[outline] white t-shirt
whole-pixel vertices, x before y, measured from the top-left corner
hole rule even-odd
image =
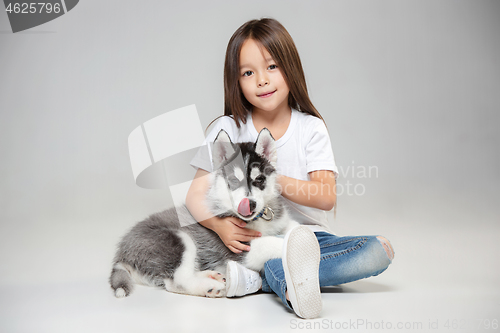
[[[282,175],[301,180],[310,180],[307,173],[318,170],[332,170],[337,178],[338,171],[335,161],[327,128],[321,119],[299,111],[292,109],[291,120],[285,133],[276,143],[278,156],[277,161],[277,172]],[[203,144],[209,147],[206,143],[213,142],[222,128],[227,132],[233,143],[244,142],[256,142],[258,133],[253,124],[251,113],[248,113],[246,124],[241,123],[239,129],[232,117],[225,116],[220,118],[207,136]],[[285,198],[288,207],[293,219],[302,224],[321,226],[324,230],[329,231],[328,221],[325,211],[293,203]],[[190,163],[193,167],[203,169],[210,172],[212,168],[211,162],[210,150],[205,148],[200,150]]]

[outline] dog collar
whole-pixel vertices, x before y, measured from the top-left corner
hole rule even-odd
[[[252,222],[258,219],[259,218],[261,218],[267,221],[271,221],[274,217],[274,212],[270,207],[266,206],[257,216],[252,219]]]

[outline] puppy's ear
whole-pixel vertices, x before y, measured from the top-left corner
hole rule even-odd
[[[263,128],[260,132],[256,142],[256,147],[255,149],[257,153],[265,158],[270,162],[272,166],[276,168],[277,160],[277,153],[275,141],[270,132],[267,128]]]
[[[212,150],[212,157],[214,166],[214,170],[219,168],[225,161],[229,160],[229,158],[235,154],[236,150],[229,136],[225,131],[221,129],[213,143]]]

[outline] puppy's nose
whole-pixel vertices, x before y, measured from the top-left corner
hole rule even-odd
[[[250,211],[252,212],[254,211],[256,207],[256,203],[255,201],[250,199],[249,202]]]

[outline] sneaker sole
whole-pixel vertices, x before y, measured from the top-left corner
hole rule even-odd
[[[232,261],[227,262],[226,270],[226,297],[234,297],[236,293],[236,287],[238,280],[238,270],[236,266],[236,263]],[[231,283],[230,284],[229,288],[227,288],[227,283]]]
[[[308,228],[304,226],[298,226],[290,231],[285,238],[285,246],[283,250],[283,256],[282,260],[287,284],[288,295],[293,308],[296,314],[300,317],[307,319],[317,318],[321,311],[322,305],[319,281],[320,248],[314,233]]]

